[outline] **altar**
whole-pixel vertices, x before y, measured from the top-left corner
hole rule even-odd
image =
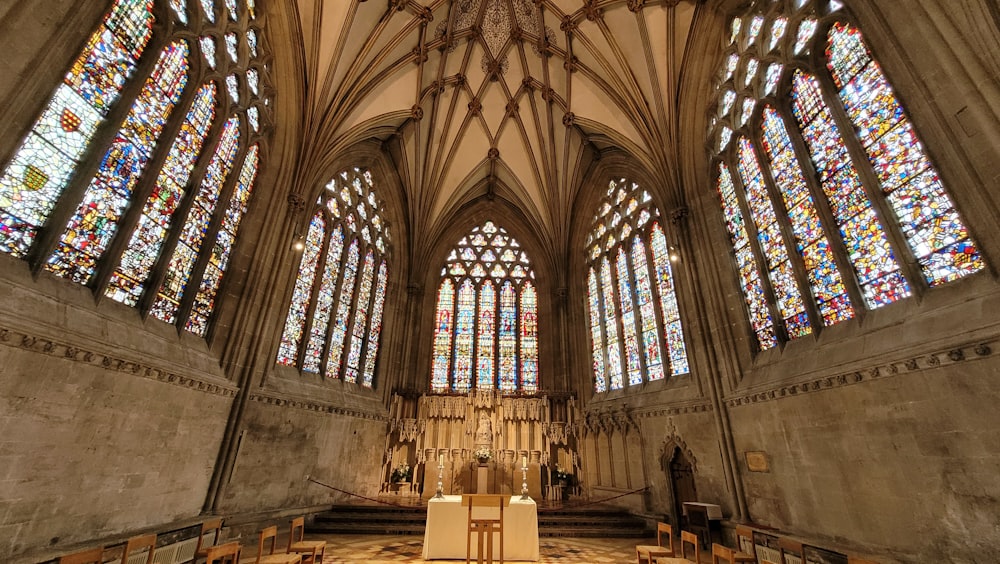
[[[441,499],[432,498],[428,500],[424,542],[422,558],[426,560],[466,560],[466,541],[462,533],[467,530],[468,508],[462,506],[462,495],[448,495]],[[533,499],[521,500],[517,494],[511,497],[510,505],[504,511],[504,559],[511,561],[539,561],[539,550],[537,507]],[[499,512],[499,508],[475,508],[474,516],[487,516]],[[499,556],[499,539],[495,538],[493,555]],[[475,557],[476,546],[473,538],[472,556]]]

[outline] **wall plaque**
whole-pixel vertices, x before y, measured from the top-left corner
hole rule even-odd
[[[763,451],[745,451],[745,459],[748,470],[752,472],[770,472],[767,454]]]

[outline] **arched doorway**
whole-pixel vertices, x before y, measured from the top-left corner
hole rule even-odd
[[[663,466],[670,489],[672,500],[672,520],[674,527],[682,527],[683,503],[697,501],[697,495],[694,477],[694,467],[692,462],[682,449],[677,445],[672,450],[668,450],[664,457]]]

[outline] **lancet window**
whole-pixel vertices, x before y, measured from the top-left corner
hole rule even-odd
[[[382,200],[378,197],[371,172],[357,167],[337,174],[323,189],[317,200],[307,232],[301,243],[302,253],[276,360],[277,364],[298,368],[304,373],[319,374],[372,388],[379,347],[387,285],[391,236]]]
[[[538,299],[534,273],[527,255],[517,240],[492,221],[487,221],[462,238],[448,256],[446,266],[442,269],[436,304],[431,373],[431,389],[437,392],[465,392],[473,388],[511,392],[533,392],[538,390]]]
[[[595,391],[599,393],[688,373],[689,365],[676,294],[671,258],[676,256],[676,249],[672,249],[650,194],[628,179],[618,178],[609,182],[586,242],[589,261],[587,276],[588,310]]]
[[[715,186],[719,194],[751,326],[759,349],[765,350],[923,291],[964,277],[986,267],[982,257],[881,66],[875,60],[860,30],[837,0],[797,0],[793,2],[759,3],[731,21],[729,42],[718,77],[709,135],[713,143]]]
[[[115,0],[44,106],[26,138],[0,164],[0,250],[57,275],[92,288],[95,292],[201,336],[206,335],[244,214],[249,205],[258,171],[266,155],[272,100],[263,19],[253,1],[222,3],[210,1]],[[217,58],[215,49],[221,45],[229,58]]]

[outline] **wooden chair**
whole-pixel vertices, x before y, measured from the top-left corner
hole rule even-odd
[[[217,545],[222,527],[222,518],[217,518],[206,521],[202,523],[196,546],[193,563],[197,563],[199,560],[207,557],[207,551],[209,547]],[[214,536],[210,544],[205,544],[204,540],[206,535],[214,532]]]
[[[274,554],[277,535],[277,526],[270,526],[261,531],[259,537],[257,557],[254,564],[301,564],[301,555],[296,553]],[[265,554],[265,545],[270,540],[270,545],[267,554]]]
[[[680,557],[658,557],[654,559],[655,564],[689,564],[693,562],[696,564],[700,564],[700,540],[698,535],[692,532],[682,530],[680,534]],[[692,561],[687,555],[686,549],[689,544],[693,547],[694,560]]]
[[[637,545],[636,550],[637,564],[654,564],[657,557],[671,557],[675,556],[674,549],[672,529],[671,525],[660,522],[657,525],[657,545]],[[664,532],[668,543],[664,545],[663,540]]]
[[[493,534],[498,532],[499,540],[499,564],[504,564],[504,520],[503,516],[504,508],[510,505],[510,496],[495,494],[463,494],[462,499],[462,506],[469,506],[466,535],[467,545],[467,555],[466,564],[471,561],[471,535],[476,532],[477,538],[477,564],[483,564],[483,546],[485,540],[486,546],[486,562],[492,564],[493,560]],[[474,518],[473,513],[474,507],[495,507],[499,509],[499,518]]]
[[[681,539],[680,545],[681,551],[681,557],[689,560],[686,553],[686,548],[689,543],[692,547],[693,545],[694,557],[693,561],[697,564],[700,564],[700,541],[698,535],[694,534],[694,533],[682,530],[680,535]]]
[[[320,540],[303,540],[304,534],[304,517],[297,517],[291,521],[291,528],[287,553],[297,553],[301,555],[303,564],[318,564],[322,562],[325,555],[326,541]]]
[[[720,564],[721,560],[725,560],[729,564],[736,564],[735,555],[735,551],[732,549],[725,546],[713,543],[712,548],[712,564]]]
[[[753,537],[753,531],[748,527],[740,525],[737,525],[735,529],[737,540],[737,545],[740,552],[749,555],[756,555]]]
[[[97,547],[61,557],[58,562],[60,564],[103,564],[103,547]]]
[[[791,564],[791,562],[802,562],[803,551],[803,547],[802,543],[785,537],[779,537],[778,543],[780,559],[780,564]]]
[[[239,564],[242,546],[239,542],[234,541],[225,544],[208,547],[206,550],[206,564]]]
[[[146,549],[147,553],[145,564],[151,564],[155,553],[156,534],[149,534],[131,538],[127,542],[122,555],[121,564],[129,564],[130,558]]]

